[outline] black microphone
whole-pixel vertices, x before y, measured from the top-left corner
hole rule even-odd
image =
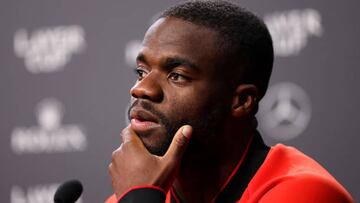
[[[60,185],[56,191],[54,197],[54,203],[75,203],[76,201],[80,196],[83,190],[83,187],[81,183],[77,180],[69,180]]]

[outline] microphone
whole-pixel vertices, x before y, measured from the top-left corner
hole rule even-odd
[[[80,196],[83,190],[83,187],[81,183],[77,180],[69,180],[60,185],[56,191],[54,197],[54,203],[75,203],[75,202]]]

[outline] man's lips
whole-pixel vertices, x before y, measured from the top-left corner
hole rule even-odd
[[[155,116],[151,113],[142,109],[134,107],[130,112],[130,120],[132,129],[138,133],[140,133],[145,132],[154,128],[160,127],[160,125],[157,117]]]

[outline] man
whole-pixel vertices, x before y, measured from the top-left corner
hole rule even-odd
[[[256,130],[257,124],[255,117],[259,102],[266,92],[273,64],[273,49],[270,34],[262,21],[251,13],[233,4],[222,1],[193,1],[177,5],[166,10],[148,30],[145,35],[142,46],[137,58],[137,82],[131,90],[132,101],[129,111],[129,119],[131,124],[122,131],[122,144],[113,154],[109,170],[115,195],[106,202],[253,202],[353,202],[352,198],[340,184],[324,169],[315,161],[293,148],[282,145],[277,145],[271,148],[267,147]]]

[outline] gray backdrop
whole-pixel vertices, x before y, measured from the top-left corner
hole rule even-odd
[[[129,100],[128,91],[135,79],[133,72],[133,59],[144,33],[158,12],[178,1],[91,1],[87,0],[69,1],[38,0],[26,1],[4,1],[0,2],[0,89],[1,93],[0,118],[0,155],[1,161],[0,202],[23,203],[50,203],[55,189],[59,183],[72,178],[78,179],[85,184],[81,202],[103,202],[112,192],[107,167],[111,158],[111,152],[120,145],[119,133],[126,124],[125,110]],[[358,92],[360,56],[359,45],[359,2],[355,0],[338,1],[316,0],[277,0],[271,1],[245,0],[237,2],[255,12],[265,20],[271,31],[276,49],[276,57],[270,90],[264,100],[259,116],[263,136],[270,145],[280,142],[295,146],[321,163],[351,192],[355,199],[359,199],[359,160],[357,150],[360,139],[357,135],[360,129],[358,122],[360,97]]]

